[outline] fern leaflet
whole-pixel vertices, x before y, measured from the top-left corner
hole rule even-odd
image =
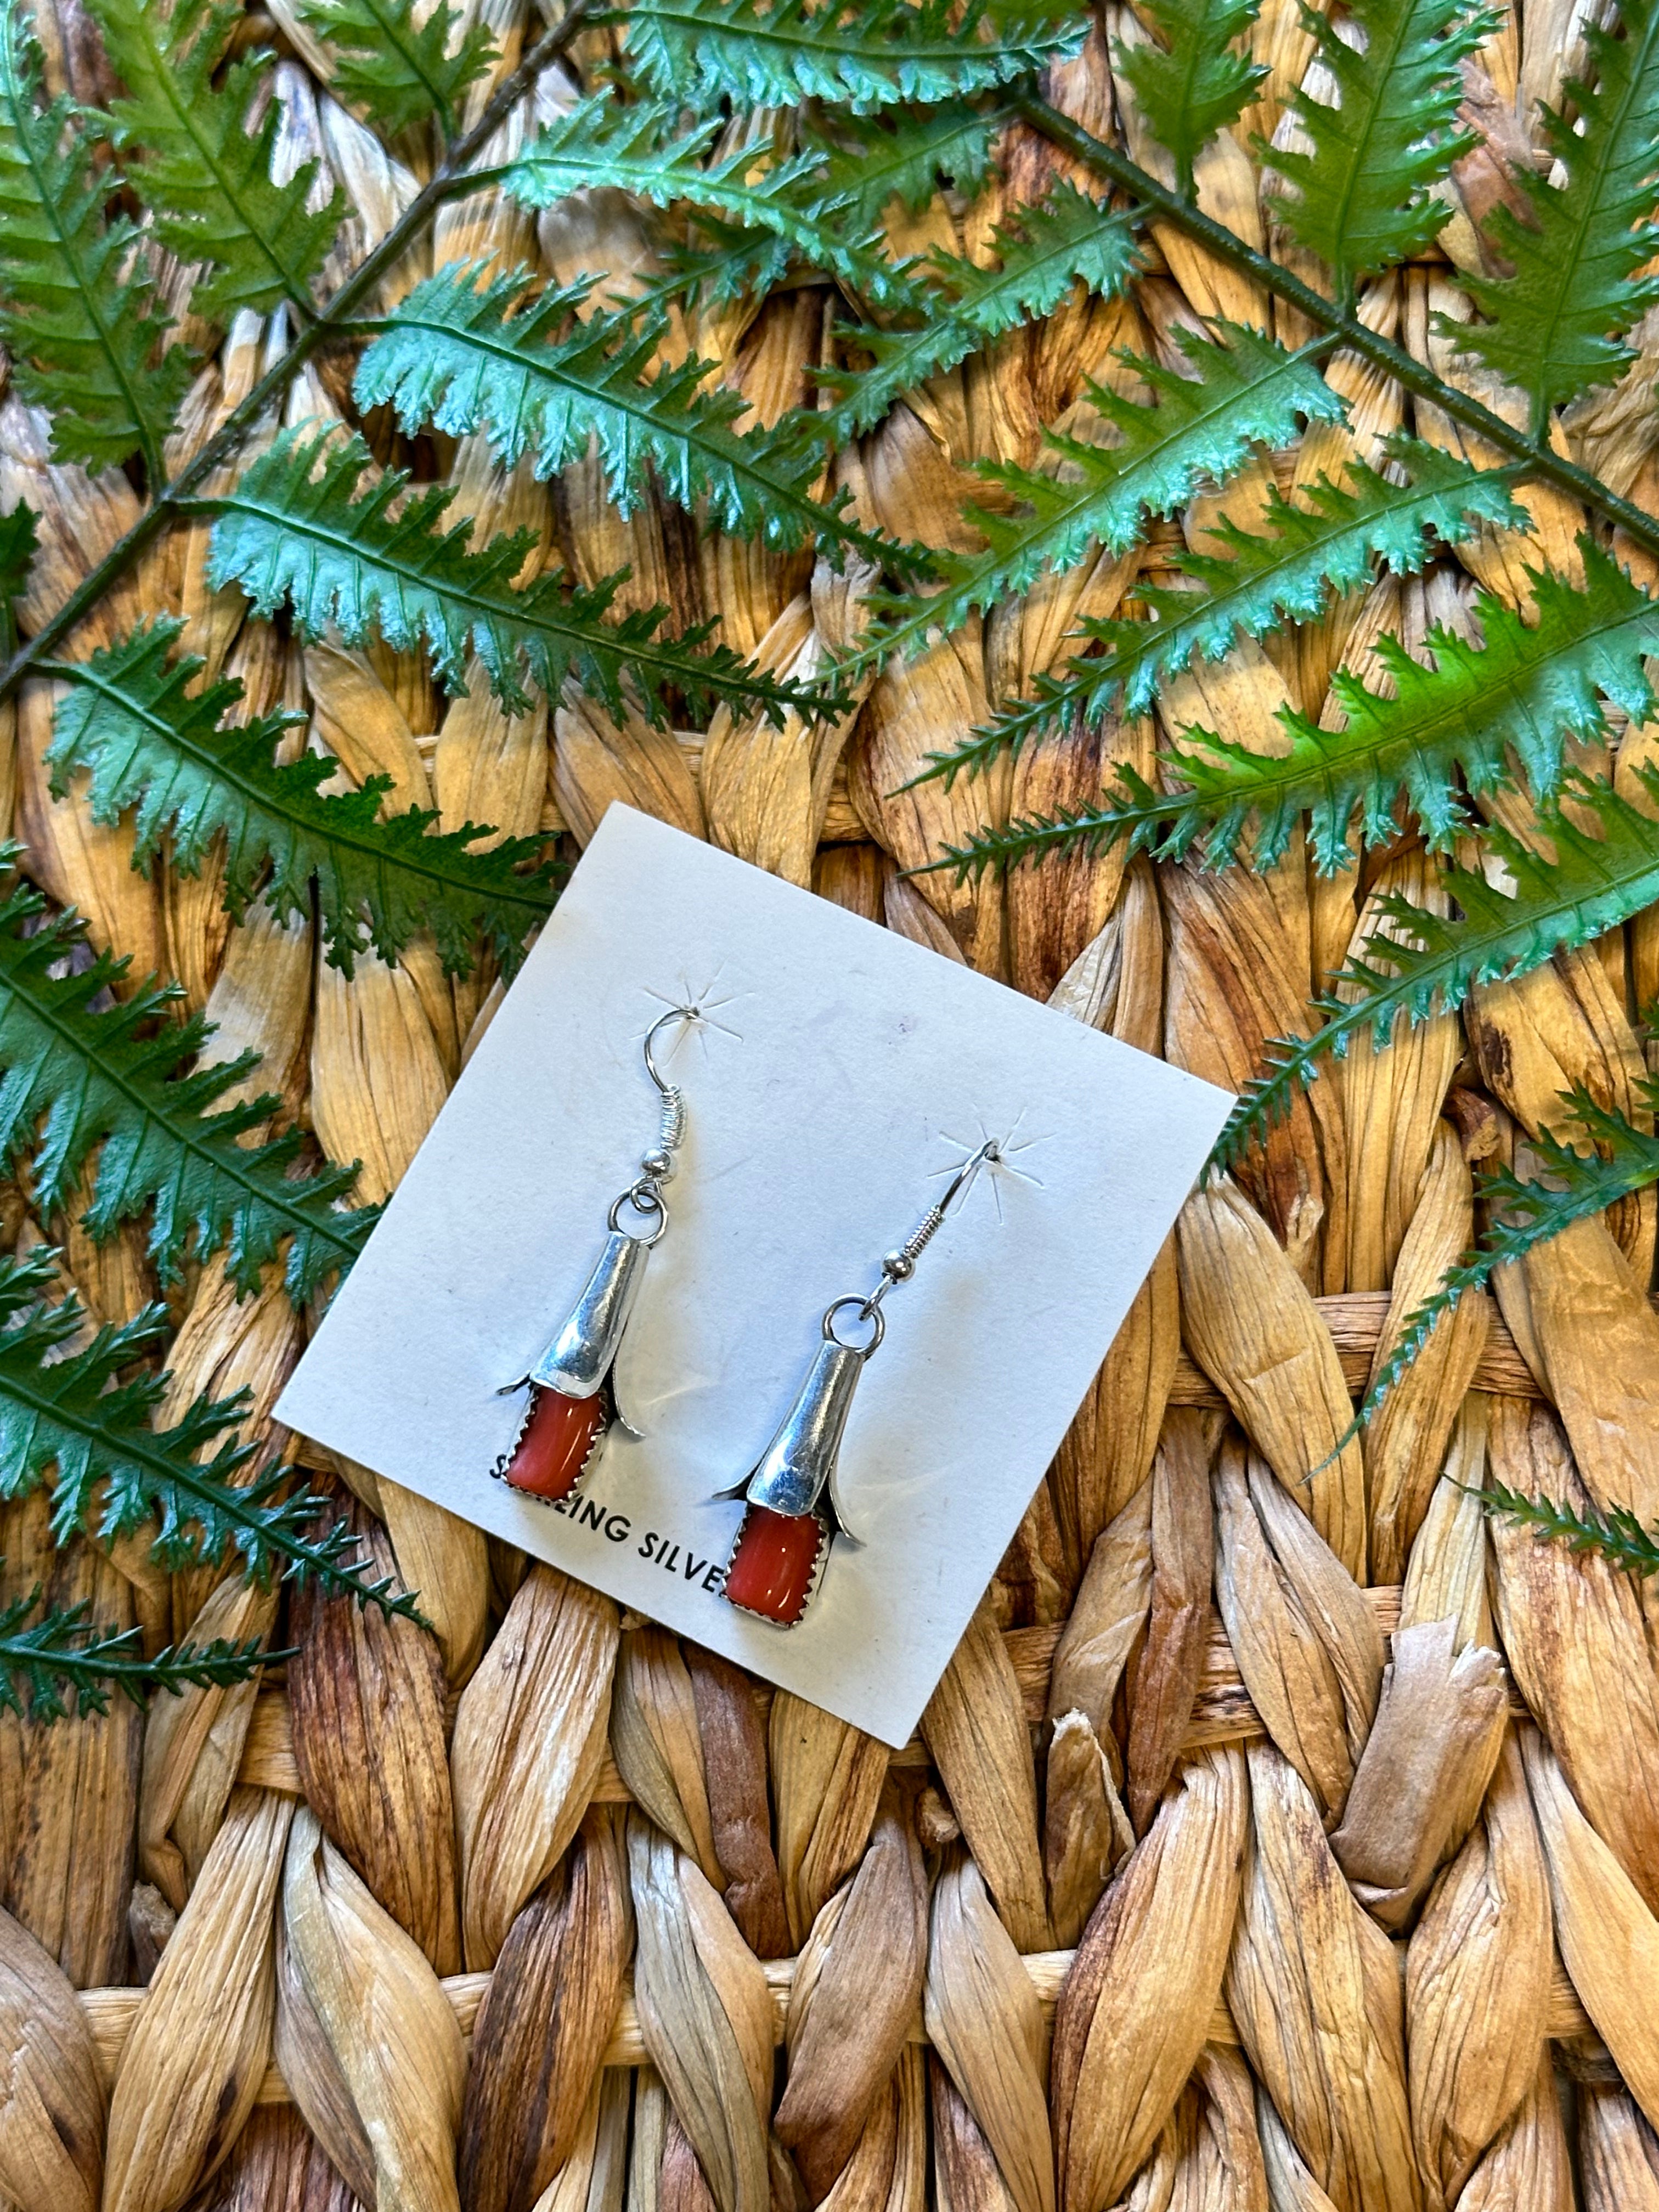
[[[37,523],[33,511],[21,500],[9,512],[0,515],[0,641],[8,655],[15,648],[17,630],[15,603],[27,588],[29,574],[37,549]]]
[[[1587,21],[1584,33],[1598,79],[1595,87],[1569,85],[1575,120],[1547,107],[1542,112],[1550,152],[1568,171],[1564,185],[1522,167],[1516,177],[1531,216],[1524,223],[1500,203],[1487,220],[1486,231],[1498,254],[1514,271],[1505,277],[1468,277],[1467,286],[1488,319],[1484,324],[1443,325],[1451,335],[1532,401],[1534,429],[1540,431],[1553,407],[1620,375],[1634,356],[1624,336],[1659,296],[1659,270],[1637,275],[1659,250],[1659,228],[1652,222],[1659,134],[1659,6],[1655,0],[1620,0],[1621,39]]]
[[[300,1490],[283,1496],[293,1472],[280,1462],[244,1484],[238,1480],[259,1448],[228,1434],[247,1410],[245,1395],[217,1401],[198,1397],[170,1430],[152,1427],[168,1376],[144,1370],[124,1382],[117,1378],[170,1332],[167,1309],[153,1304],[128,1322],[101,1328],[79,1352],[65,1352],[87,1318],[75,1296],[48,1303],[58,1255],[44,1247],[21,1261],[0,1257],[0,1497],[15,1499],[37,1489],[52,1467],[52,1531],[60,1544],[78,1529],[106,1540],[155,1523],[152,1556],[168,1571],[235,1556],[249,1576],[312,1577],[387,1613],[412,1613],[413,1599],[392,1592],[391,1578],[368,1579],[349,1553],[356,1540],[348,1523],[337,1519],[318,1525],[324,1502]]]
[[[948,850],[937,865],[974,874],[1074,846],[1096,852],[1121,838],[1167,859],[1181,859],[1200,838],[1206,863],[1223,866],[1236,859],[1248,831],[1253,863],[1266,868],[1280,857],[1301,811],[1310,811],[1309,848],[1322,873],[1337,873],[1352,864],[1347,833],[1356,821],[1365,840],[1386,842],[1395,831],[1395,810],[1403,796],[1432,849],[1444,850],[1469,823],[1462,789],[1485,793],[1512,782],[1517,763],[1536,802],[1548,802],[1560,788],[1567,738],[1595,739],[1606,732],[1605,699],[1639,721],[1654,704],[1643,658],[1659,650],[1659,609],[1607,556],[1584,540],[1586,587],[1582,592],[1550,572],[1535,575],[1533,622],[1484,592],[1475,603],[1486,636],[1484,649],[1441,627],[1424,641],[1435,665],[1428,667],[1385,636],[1375,649],[1395,688],[1392,697],[1369,690],[1349,672],[1336,671],[1329,686],[1345,716],[1344,727],[1332,731],[1293,709],[1280,711],[1290,742],[1283,754],[1261,756],[1204,730],[1191,730],[1170,764],[1184,787],[1163,793],[1126,768],[1118,789],[1103,805],[1016,821]],[[1105,637],[1140,625],[1097,624]]]
[[[1433,1327],[1470,1290],[1485,1285],[1495,1267],[1513,1263],[1577,1221],[1601,1212],[1619,1200],[1659,1183],[1659,1136],[1638,1128],[1621,1113],[1601,1106],[1581,1085],[1563,1095],[1596,1149],[1583,1153],[1546,1131],[1533,1143],[1543,1180],[1523,1181],[1505,1165],[1483,1176],[1481,1194],[1488,1207],[1488,1224],[1477,1243],[1447,1270],[1437,1287],[1409,1314],[1396,1343],[1370,1385],[1358,1418],[1368,1420],[1418,1355]],[[1659,1112],[1659,1079],[1649,1078],[1642,1086],[1650,1109]]]
[[[755,146],[742,147],[704,168],[703,158],[721,131],[718,117],[676,136],[681,109],[677,102],[644,101],[627,108],[608,94],[585,99],[536,137],[499,177],[504,190],[527,207],[544,208],[574,193],[603,188],[620,189],[660,208],[684,203],[696,218],[702,211],[783,240],[810,266],[823,270],[877,304],[900,306],[915,301],[915,289],[885,255],[872,216],[854,222],[846,197],[835,197],[824,181],[822,148],[763,167]]]
[[[447,137],[453,134],[458,102],[465,88],[489,73],[495,51],[487,25],[475,20],[456,38],[459,14],[444,3],[431,7],[416,21],[416,0],[301,0],[301,15],[327,43],[336,64],[332,86],[339,98],[360,107],[388,132],[398,133],[436,113]]]
[[[1082,17],[1034,0],[971,0],[964,13],[945,0],[854,0],[846,8],[831,0],[635,0],[612,19],[626,26],[629,64],[647,90],[707,110],[728,99],[739,106],[793,106],[805,100],[821,100],[865,112],[899,101],[936,102],[994,87],[1077,52],[1087,27]]]
[[[358,495],[357,487],[372,459],[364,441],[329,433],[287,433],[228,491],[198,508],[217,514],[210,573],[215,588],[235,581],[263,618],[288,603],[302,633],[316,637],[335,624],[349,645],[378,634],[397,650],[426,648],[440,677],[453,691],[463,687],[468,650],[475,651],[495,692],[510,712],[529,705],[528,683],[556,697],[568,673],[614,710],[621,709],[624,675],[632,680],[645,711],[659,719],[672,690],[699,706],[716,698],[763,706],[781,714],[788,705],[820,700],[752,671],[726,647],[707,646],[708,628],[661,638],[661,608],[612,619],[608,611],[618,578],[587,591],[554,570],[520,590],[512,582],[534,543],[532,532],[499,536],[480,552],[471,550],[470,520],[446,532],[438,526],[453,492],[436,486],[404,498],[405,476],[390,471]]]
[[[1327,16],[1309,9],[1304,21],[1334,82],[1335,100],[1328,104],[1297,89],[1288,101],[1312,146],[1307,152],[1261,148],[1262,160],[1297,189],[1277,204],[1282,219],[1296,238],[1328,264],[1340,300],[1350,299],[1358,279],[1422,254],[1448,218],[1449,209],[1432,191],[1474,140],[1454,127],[1462,92],[1460,66],[1492,26],[1492,18],[1465,0],[1352,0],[1340,28]]]
[[[447,969],[465,972],[482,938],[510,976],[523,956],[526,936],[551,909],[555,886],[535,838],[507,840],[486,852],[471,848],[489,831],[474,824],[440,835],[434,814],[420,809],[380,819],[386,778],[358,790],[326,796],[319,788],[337,765],[325,755],[307,753],[289,765],[276,764],[275,744],[295,717],[278,713],[241,726],[226,718],[242,696],[240,682],[227,679],[196,690],[204,664],[192,657],[168,659],[182,623],[170,619],[144,627],[85,662],[52,664],[49,671],[70,687],[58,706],[50,756],[58,789],[75,769],[88,769],[94,817],[107,822],[136,807],[136,859],[149,866],[168,839],[171,865],[185,874],[199,869],[216,836],[223,836],[226,902],[239,919],[256,888],[281,917],[310,915],[313,884],[330,961],[348,975],[368,943],[390,963],[419,931],[431,931]]]
[[[1468,537],[1478,520],[1517,527],[1523,519],[1512,499],[1513,472],[1476,470],[1451,454],[1402,437],[1389,446],[1390,463],[1410,479],[1397,483],[1357,461],[1348,463],[1345,486],[1324,478],[1299,488],[1297,505],[1269,485],[1261,535],[1245,531],[1224,515],[1209,530],[1231,557],[1178,549],[1166,558],[1199,588],[1178,591],[1138,581],[1136,595],[1152,609],[1150,620],[1085,619],[1078,636],[1108,648],[1103,655],[1073,659],[1060,677],[1038,676],[1031,699],[1019,702],[952,753],[939,755],[917,781],[979,769],[1005,750],[1017,753],[1031,738],[1079,718],[1090,726],[1115,708],[1127,716],[1146,712],[1165,678],[1189,665],[1194,653],[1219,660],[1242,635],[1260,639],[1287,621],[1312,619],[1322,610],[1328,592],[1349,592],[1370,581],[1377,564],[1395,574],[1416,573],[1440,545]],[[1146,843],[1158,823],[1160,835],[1176,836],[1194,797],[1176,799],[1142,827],[1139,815],[1122,827]],[[1273,773],[1280,764],[1252,757],[1252,765]],[[1183,850],[1198,825],[1195,819],[1176,843]]]
[[[191,309],[209,320],[227,321],[240,308],[266,312],[285,299],[310,313],[310,281],[322,264],[346,207],[338,189],[318,211],[307,209],[318,165],[307,161],[283,186],[272,182],[270,166],[281,112],[273,100],[256,124],[250,118],[272,58],[265,50],[237,59],[214,82],[243,13],[234,0],[92,0],[112,66],[128,90],[111,110],[130,179],[154,217],[155,235],[185,263],[212,263],[215,270],[192,292]]]
[[[68,971],[84,943],[84,926],[73,912],[46,919],[42,896],[21,878],[0,905],[0,1158],[12,1170],[27,1161],[37,1206],[45,1212],[66,1201],[98,1153],[83,1222],[95,1238],[154,1206],[149,1249],[163,1282],[174,1281],[187,1243],[202,1260],[223,1248],[227,1270],[240,1289],[254,1288],[264,1267],[287,1247],[285,1284],[296,1304],[353,1262],[374,1219],[373,1211],[341,1212],[337,1204],[354,1181],[356,1168],[326,1165],[298,1179],[289,1174],[304,1146],[298,1130],[251,1146],[239,1141],[268,1119],[278,1102],[267,1097],[215,1111],[216,1103],[257,1064],[256,1055],[185,1073],[212,1032],[202,1016],[178,1022],[179,987],[128,983],[126,962],[101,952],[75,974]],[[0,867],[15,867],[22,848],[0,846]],[[118,986],[126,995],[98,1003]]]
[[[945,589],[926,599],[896,602],[863,655],[917,647],[931,629],[957,628],[975,609],[1027,588],[1043,570],[1065,570],[1084,559],[1093,544],[1117,554],[1135,542],[1146,516],[1171,514],[1204,479],[1225,480],[1258,446],[1281,447],[1295,437],[1303,422],[1340,420],[1344,404],[1305,354],[1290,352],[1249,328],[1218,323],[1224,343],[1183,337],[1183,349],[1196,374],[1184,377],[1139,358],[1133,364],[1159,394],[1156,407],[1139,406],[1100,386],[1088,387],[1092,401],[1117,435],[1116,444],[1094,443],[1048,430],[1044,441],[1059,465],[1052,476],[1008,464],[980,462],[977,471],[1020,502],[1020,512],[1004,517],[970,505],[967,513],[987,542],[978,555],[935,554],[933,562]]]
[[[1486,1488],[1471,1491],[1487,1511],[1531,1528],[1539,1540],[1565,1542],[1574,1553],[1599,1555],[1644,1579],[1659,1570],[1659,1537],[1646,1528],[1631,1510],[1615,1506],[1604,1515],[1590,1506],[1582,1512],[1540,1495],[1530,1498],[1490,1479]]]
[[[1008,119],[1006,112],[951,102],[909,110],[890,107],[866,118],[840,112],[834,116],[834,140],[802,134],[802,150],[815,158],[826,204],[845,208],[860,235],[871,231],[894,201],[915,213],[930,200],[942,180],[949,180],[967,199],[975,197],[990,172],[993,139]]]
[[[924,272],[932,291],[927,319],[914,329],[861,328],[852,334],[872,358],[872,366],[861,371],[821,370],[820,381],[842,396],[823,421],[827,434],[837,445],[876,424],[904,392],[948,369],[1026,319],[1050,313],[1076,281],[1102,296],[1117,294],[1136,271],[1139,247],[1130,216],[1108,213],[1085,194],[1061,184],[1042,203],[1019,210],[1017,221],[994,235],[1000,265],[992,269],[936,250]]]
[[[1259,11],[1261,0],[1146,0],[1144,12],[1164,37],[1164,46],[1147,40],[1116,49],[1117,67],[1128,81],[1153,135],[1174,159],[1179,188],[1190,194],[1194,188],[1194,163],[1198,152],[1241,114],[1255,86],[1269,73],[1266,66],[1252,63],[1239,49]]]
[[[840,513],[811,495],[823,465],[820,423],[813,416],[787,415],[774,429],[740,434],[733,426],[749,411],[747,400],[732,390],[701,391],[711,365],[693,357],[649,375],[665,325],[661,314],[599,316],[570,327],[573,309],[587,297],[586,283],[532,295],[530,274],[520,269],[489,279],[477,264],[446,270],[420,285],[389,317],[358,368],[355,394],[361,409],[390,403],[406,431],[430,424],[454,437],[486,427],[495,457],[508,466],[529,452],[537,477],[550,477],[597,444],[614,503],[627,514],[647,495],[653,477],[669,497],[691,512],[706,501],[711,520],[728,533],[788,550],[817,541],[854,544],[879,562],[893,550]]]
[[[163,447],[191,376],[184,349],[159,349],[169,320],[157,307],[153,281],[130,218],[103,219],[109,180],[96,167],[94,139],[67,96],[40,107],[40,53],[14,0],[0,7],[0,337],[13,354],[13,378],[23,397],[52,416],[54,453],[100,471],[141,453],[152,485],[163,480]]]
[[[118,1689],[140,1707],[155,1689],[177,1694],[188,1686],[224,1686],[254,1677],[270,1660],[289,1655],[267,1651],[257,1638],[236,1644],[220,1638],[204,1646],[185,1643],[144,1659],[139,1627],[107,1632],[93,1620],[88,1602],[50,1610],[31,1620],[42,1596],[40,1586],[0,1610],[0,1711],[10,1711],[38,1724],[49,1724],[74,1711],[80,1715],[107,1711],[111,1691]]]
[[[1593,818],[1598,836],[1554,807],[1539,808],[1540,827],[1556,848],[1553,862],[1492,823],[1483,836],[1514,889],[1501,888],[1480,873],[1454,866],[1442,880],[1458,912],[1444,918],[1392,894],[1382,902],[1384,919],[1407,934],[1404,943],[1380,932],[1332,981],[1355,991],[1352,1004],[1328,995],[1313,1001],[1324,1020],[1310,1036],[1275,1039],[1268,1048],[1269,1072],[1246,1086],[1218,1137],[1211,1164],[1226,1167],[1286,1111],[1297,1091],[1316,1078],[1325,1056],[1344,1054],[1352,1036],[1368,1030],[1376,1046],[1386,1043],[1401,1018],[1413,1024],[1457,1005],[1472,985],[1524,975],[1561,948],[1577,948],[1659,900],[1659,826],[1607,786],[1574,773],[1562,779],[1562,796]],[[1638,771],[1647,794],[1659,806],[1659,769]]]

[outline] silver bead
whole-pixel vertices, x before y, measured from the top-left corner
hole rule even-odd
[[[908,1279],[915,1273],[915,1261],[907,1252],[897,1250],[884,1255],[882,1263],[882,1273],[891,1281],[896,1283]]]
[[[674,1165],[672,1155],[665,1150],[653,1150],[642,1158],[641,1165],[645,1175],[656,1181],[665,1181],[672,1176]]]

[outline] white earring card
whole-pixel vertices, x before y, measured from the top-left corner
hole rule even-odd
[[[281,1420],[896,1746],[907,1740],[1194,1180],[1231,1103],[1223,1091],[682,833],[614,805],[278,1403]],[[858,1544],[836,1536],[805,1617],[785,1630],[737,1610],[720,1583],[744,1506],[726,1492],[755,1467],[797,1394],[834,1299],[868,1292],[960,1166],[990,1138],[1001,1146],[884,1304],[885,1340],[862,1371],[840,1455],[838,1492]],[[644,1035],[671,1005],[690,999],[705,1018],[659,1033],[659,1060],[685,1098],[685,1138],[613,1377],[618,1405],[641,1434],[612,1424],[573,1499],[556,1508],[520,1494],[490,1473],[516,1435],[524,1401],[499,1393],[528,1370],[570,1311],[605,1243],[607,1212],[656,1142],[659,1104],[641,1056]]]

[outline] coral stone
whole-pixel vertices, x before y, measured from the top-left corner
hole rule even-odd
[[[818,1514],[784,1515],[758,1505],[750,1505],[741,1526],[723,1583],[723,1594],[732,1604],[783,1626],[795,1625],[805,1609],[821,1549],[829,1534]]]
[[[534,1407],[503,1477],[507,1484],[544,1501],[556,1502],[568,1497],[574,1490],[596,1436],[604,1423],[604,1409],[599,1395],[577,1400],[550,1389],[537,1389]]]

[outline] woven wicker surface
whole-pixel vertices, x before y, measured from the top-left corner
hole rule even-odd
[[[306,1335],[278,1286],[239,1303],[215,1262],[179,1292],[169,1407],[249,1387],[248,1432],[310,1468],[432,1626],[151,1565],[143,1546],[49,1547],[42,1498],[3,1509],[4,1577],[165,1642],[264,1634],[295,1654],[252,1682],[36,1726],[0,1712],[0,2197],[31,2212],[345,2212],[354,2197],[386,2212],[1499,2212],[1659,2209],[1659,1711],[1650,1586],[1489,1519],[1469,1492],[1486,1480],[1659,1517],[1659,1326],[1650,1308],[1655,1194],[1578,1225],[1443,1327],[1362,1439],[1342,1437],[1381,1348],[1471,1237],[1473,1166],[1553,1126],[1571,1082],[1635,1115],[1643,1052],[1631,1016],[1659,987],[1653,916],[1328,1073],[1244,1168],[1191,1200],[925,1717],[896,1755],[401,1491],[271,1430],[268,1411]],[[1363,934],[1382,890],[1433,895],[1424,856],[1405,844],[1326,882],[1297,843],[1267,877],[1102,856],[966,885],[901,873],[981,820],[1089,797],[1111,759],[1151,757],[1153,722],[1036,748],[982,783],[897,787],[1053,662],[1072,623],[1133,593],[1135,562],[1085,566],[884,672],[842,725],[806,732],[719,714],[707,731],[620,725],[579,694],[508,721],[483,689],[447,704],[410,657],[293,643],[213,593],[182,539],[103,618],[172,609],[255,699],[298,706],[352,779],[388,774],[404,804],[581,842],[617,797],[1233,1088]],[[365,1198],[392,1190],[500,999],[489,973],[453,983],[422,947],[344,980],[302,927],[225,921],[214,881],[129,871],[130,836],[47,795],[47,685],[23,690],[3,799],[42,886],[144,969],[174,972],[333,1158],[362,1160]],[[1265,321],[1267,303],[1174,231],[1126,301],[1063,307],[897,408],[843,466],[869,520],[946,544],[966,461],[1022,460],[1127,343],[1149,350],[1198,314]],[[473,514],[530,525],[591,580],[632,564],[631,603],[721,617],[732,646],[801,674],[860,627],[854,574],[695,532],[665,504],[618,516],[590,467],[544,487],[466,441],[427,457]],[[1473,576],[1517,605],[1538,553],[1568,566],[1578,516],[1537,493],[1534,539],[1488,532],[1417,579],[1340,601],[1327,620],[1182,678],[1159,715],[1265,745],[1286,702],[1317,718],[1333,665],[1467,611]],[[549,273],[650,267],[655,233],[614,194],[531,218],[483,193],[440,216],[432,260],[537,258]],[[132,518],[123,481],[48,468],[35,420],[13,395],[0,408],[0,474],[39,505],[55,572],[71,582]],[[766,418],[811,398],[828,295],[808,283],[697,339]],[[410,183],[332,127],[302,21],[285,26],[283,158],[336,170],[375,235]],[[1310,51],[1289,0],[1267,0],[1255,46],[1274,71],[1201,182],[1224,218],[1261,234],[1249,133],[1269,132]],[[1409,419],[1401,391],[1341,353],[1325,368],[1351,416],[1260,471],[1307,482]],[[1506,94],[1559,87],[1582,10],[1504,13],[1485,62]],[[927,210],[915,232],[972,252],[1059,158],[1016,128],[983,201]],[[96,1317],[131,1316],[154,1288],[136,1231],[97,1248],[70,1225],[70,1267]],[[1419,351],[1457,272],[1440,259],[1378,286],[1366,312]],[[243,319],[198,388],[197,442],[253,380],[264,337]],[[1112,129],[1111,73],[1099,35],[1048,95],[1092,128]],[[84,17],[64,6],[57,62],[102,96]],[[307,375],[289,417],[339,411],[326,375]],[[522,16],[486,0],[510,61]]]

